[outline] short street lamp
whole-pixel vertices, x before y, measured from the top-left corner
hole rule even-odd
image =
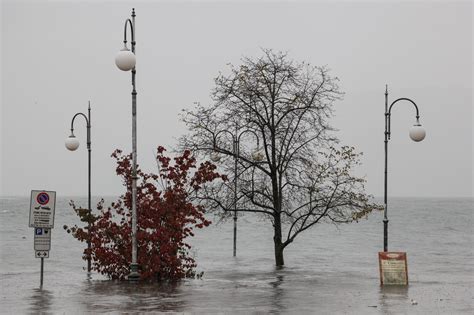
[[[238,130],[236,129],[235,134],[227,130],[222,130],[217,133],[214,138],[214,150],[211,154],[210,157],[213,162],[217,162],[221,160],[216,146],[216,141],[218,136],[222,133],[226,132],[232,137],[233,141],[233,149],[232,154],[234,158],[234,214],[233,218],[234,222],[233,239],[233,256],[236,257],[237,221],[237,192],[238,170],[238,159],[240,155],[240,140],[242,135],[248,132],[254,134],[257,140],[257,148],[252,154],[252,159],[257,162],[262,161],[264,157],[264,153],[259,148],[259,140],[258,136],[254,131],[250,130],[244,130],[238,134]]]
[[[87,139],[88,161],[88,212],[90,216],[91,212],[91,131],[91,123],[90,114],[91,110],[89,101],[88,111],[88,115],[81,113],[76,113],[73,117],[71,121],[71,135],[66,139],[65,144],[66,148],[71,151],[75,151],[79,147],[79,143],[78,139],[74,136],[74,121],[77,116],[81,116],[85,119],[86,123],[87,131]],[[89,252],[89,256],[87,259],[87,271],[91,273],[91,257],[90,259],[91,242],[90,238],[91,228],[90,222],[88,220],[88,236],[87,247]]]
[[[384,252],[388,252],[388,222],[389,222],[387,214],[388,210],[387,203],[387,196],[388,158],[388,140],[390,140],[390,127],[391,111],[394,104],[400,101],[407,101],[414,105],[416,112],[416,121],[413,127],[412,126],[409,132],[409,135],[412,140],[416,142],[422,141],[425,137],[426,133],[425,129],[422,127],[419,121],[419,111],[417,106],[413,100],[406,98],[401,98],[397,99],[388,106],[388,88],[386,85],[385,100],[385,142],[384,140],[385,148],[385,160],[384,183],[384,221],[383,219],[384,226]]]
[[[135,47],[136,43],[135,38],[135,10],[132,9],[131,19],[126,19],[124,27],[124,48],[118,52],[115,58],[115,62],[118,68],[123,71],[132,71],[132,132],[132,230],[131,234],[132,240],[132,262],[130,265],[130,273],[127,278],[130,280],[137,280],[141,277],[138,272],[137,249],[137,242],[136,238],[137,230],[137,135],[136,112],[137,103],[136,80],[136,66]],[[131,39],[131,52],[127,46],[127,25],[130,25]]]

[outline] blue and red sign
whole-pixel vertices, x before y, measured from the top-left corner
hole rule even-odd
[[[42,192],[38,194],[36,198],[37,202],[41,205],[47,205],[50,199],[49,195],[45,192]]]

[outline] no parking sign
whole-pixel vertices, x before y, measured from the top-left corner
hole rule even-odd
[[[43,191],[43,192],[38,193],[36,197],[37,202],[42,205],[47,205],[49,202],[50,198],[48,193]]]

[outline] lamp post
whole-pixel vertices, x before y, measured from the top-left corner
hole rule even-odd
[[[136,43],[135,38],[135,10],[132,9],[131,19],[126,19],[124,26],[124,48],[118,52],[115,58],[115,62],[118,68],[123,71],[132,71],[132,93],[131,91],[132,97],[132,234],[132,262],[130,265],[130,273],[127,278],[130,280],[138,280],[140,276],[138,272],[137,251],[137,242],[136,238],[137,230],[137,138],[136,109],[137,103],[136,80],[136,66],[135,47]],[[130,26],[131,38],[131,52],[127,46],[127,26]]]
[[[90,115],[91,109],[89,100],[88,111],[88,115],[81,113],[76,113],[73,117],[71,121],[71,135],[66,139],[65,144],[66,148],[71,151],[75,151],[79,146],[79,142],[74,134],[74,122],[76,117],[81,116],[85,119],[86,123],[87,131],[87,139],[88,161],[88,210],[90,216],[91,210],[91,120]],[[87,247],[89,252],[89,256],[87,259],[87,271],[91,273],[91,263],[90,252],[91,248],[90,231],[91,228],[90,221],[88,221],[88,234]]]
[[[228,130],[222,130],[217,133],[213,139],[215,151],[211,153],[211,160],[215,162],[219,162],[220,158],[217,151],[216,142],[218,136],[222,133],[228,133],[232,137],[233,143],[233,149],[232,154],[234,158],[234,214],[233,219],[234,223],[233,234],[233,256],[236,257],[237,227],[237,207],[238,167],[238,160],[240,153],[240,140],[243,134],[248,133],[254,134],[257,140],[257,148],[252,154],[252,159],[258,162],[263,160],[263,153],[259,149],[259,139],[257,134],[253,131],[248,129],[240,132],[236,126],[235,134]]]
[[[386,86],[385,97],[385,139],[384,143],[385,147],[385,159],[384,182],[384,217],[383,221],[384,225],[384,252],[388,252],[388,216],[387,191],[388,183],[387,185],[388,169],[388,142],[390,139],[390,133],[391,135],[390,126],[391,112],[392,108],[397,102],[402,101],[407,101],[414,105],[416,112],[416,122],[409,132],[409,135],[412,140],[416,142],[422,141],[425,137],[426,133],[425,129],[422,127],[419,121],[419,112],[418,107],[415,102],[410,99],[406,98],[399,98],[392,102],[390,106],[388,106],[388,86]]]

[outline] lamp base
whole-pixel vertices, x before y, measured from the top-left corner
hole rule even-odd
[[[130,272],[127,278],[130,281],[136,281],[140,280],[140,275],[138,271],[138,264],[136,264],[132,263],[131,265],[130,263]]]

